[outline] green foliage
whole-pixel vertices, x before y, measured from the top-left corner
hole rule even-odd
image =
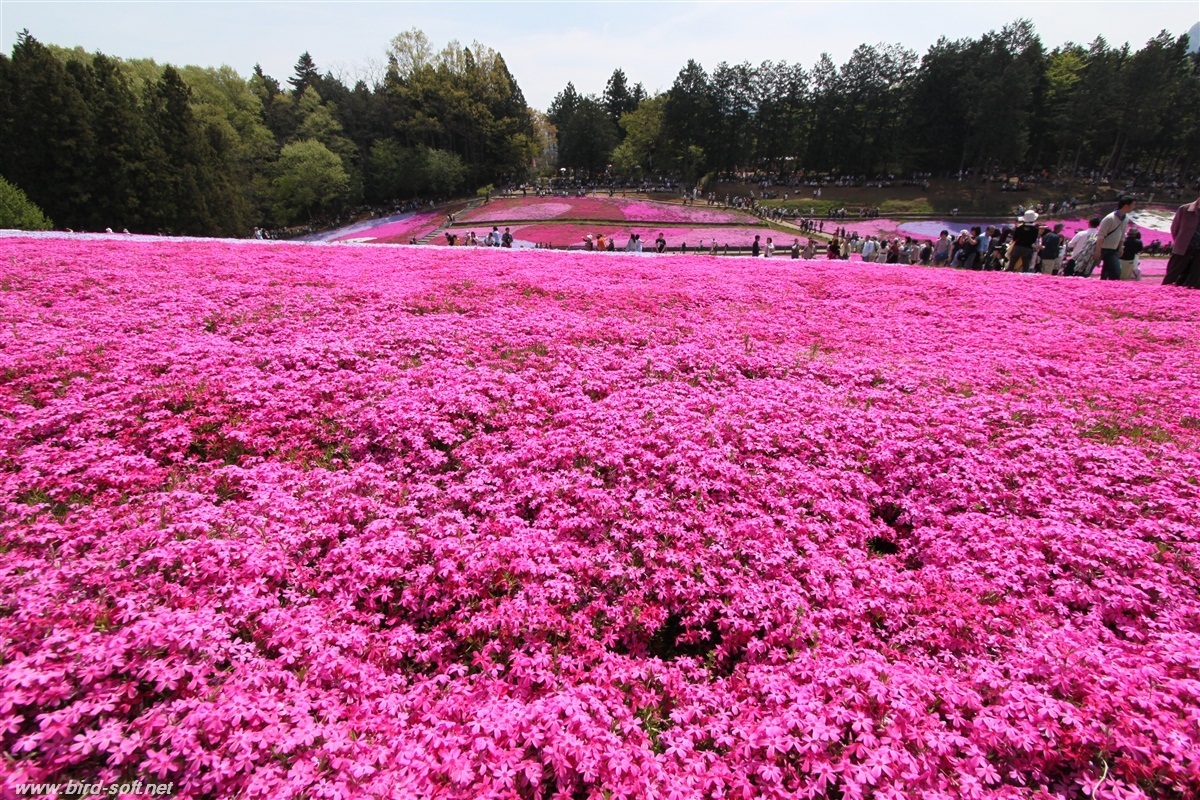
[[[52,223],[37,206],[33,204],[19,188],[0,177],[0,229],[33,230],[50,230]]]
[[[558,162],[561,166],[592,173],[604,173],[619,139],[616,126],[602,102],[594,96],[567,98],[556,116],[558,153]]]
[[[286,224],[303,216],[310,220],[316,212],[333,210],[345,201],[350,189],[350,181],[340,158],[315,138],[286,145],[281,151],[273,184],[278,218]]]
[[[530,147],[534,132],[531,114],[524,97],[499,53],[476,42],[468,49],[453,41],[436,54],[420,31],[410,31],[393,39],[389,67],[382,89],[393,120],[392,131],[407,148],[424,147],[458,156],[459,162],[466,165],[468,182],[478,184],[523,177],[529,165]],[[455,162],[434,155],[431,169],[438,173],[437,186],[453,183]]]
[[[95,157],[95,137],[90,125],[86,88],[86,71],[76,63],[71,69],[25,31],[19,36],[11,59],[0,64],[0,143],[0,173],[24,191],[30,200],[61,225],[69,227],[84,227],[76,222],[85,216],[91,199],[92,184],[80,177],[86,176]]]
[[[941,39],[921,56],[896,45],[859,46],[842,66],[823,53],[809,69],[781,62],[719,64],[710,72],[689,60],[666,93],[652,99],[618,67],[600,96],[583,96],[568,82],[544,115],[532,112],[500,53],[478,43],[450,42],[439,50],[415,28],[392,39],[385,73],[373,84],[345,85],[304,52],[283,85],[257,67],[247,80],[230,68],[164,67],[151,60],[125,60],[40,43],[24,31],[8,57],[0,57],[0,172],[61,227],[245,236],[255,225],[314,216],[358,203],[455,194],[470,186],[499,185],[564,168],[634,178],[669,174],[689,182],[746,170],[862,176],[918,171],[951,174],[961,169],[1118,171],[1131,166],[1150,173],[1192,173],[1200,150],[1200,60],[1188,53],[1188,38],[1161,33],[1138,50],[1112,47],[1103,40],[1046,51],[1029,21],[1021,20],[973,38]],[[895,211],[925,208],[911,198]]]
[[[469,170],[461,157],[455,153],[443,150],[419,148],[422,163],[425,193],[452,196],[460,192],[465,183]]]
[[[706,171],[706,165],[696,163],[695,156],[714,140],[717,134],[712,125],[718,120],[718,99],[705,71],[697,61],[689,60],[686,66],[680,71],[666,97],[664,108],[663,133],[663,147],[675,171],[690,180]]]
[[[146,151],[145,197],[147,210],[142,220],[144,227],[178,234],[235,236],[244,234],[249,218],[249,211],[245,196],[228,167],[232,143],[198,118],[193,107],[191,91],[176,68],[167,66],[161,77],[148,91],[145,111],[149,133]]]
[[[371,148],[370,159],[372,179],[372,197],[382,202],[427,195],[454,196],[463,188],[468,175],[468,168],[457,154],[421,146],[409,148],[392,138],[376,142]]]
[[[80,229],[126,226],[132,230],[245,236],[255,226],[316,215],[370,198],[383,201],[426,194],[452,195],[466,186],[520,179],[543,148],[524,97],[499,53],[476,43],[467,49],[453,42],[437,54],[418,31],[394,40],[392,66],[380,85],[348,87],[320,70],[310,54],[304,53],[284,86],[257,67],[247,81],[230,68],[162,67],[149,60],[123,61],[77,49],[43,46],[27,33],[20,36],[11,58],[0,58],[0,170],[62,225]],[[337,167],[305,142],[316,142],[340,161]]]
[[[315,63],[310,54],[306,50],[299,58],[294,69],[294,75],[287,81],[292,85],[294,94],[298,96],[304,95],[307,89],[315,85],[320,80],[320,75]]]
[[[629,88],[627,76],[619,67],[613,73],[606,86],[602,99],[606,111],[614,124],[619,125],[622,116],[635,110],[642,101],[646,99],[647,95],[641,83]]]

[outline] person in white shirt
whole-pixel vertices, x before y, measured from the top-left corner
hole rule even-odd
[[[1121,196],[1118,201],[1116,210],[1106,216],[1100,224],[1097,235],[1102,267],[1101,280],[1121,280],[1121,267],[1119,261],[1119,254],[1125,238],[1129,223],[1128,216],[1135,206],[1135,200],[1128,196]]]
[[[871,262],[878,249],[878,245],[873,236],[868,236],[862,247],[862,260],[865,262]]]
[[[1079,231],[1072,239],[1068,246],[1070,258],[1073,262],[1073,268],[1070,274],[1083,277],[1090,277],[1096,261],[1096,239],[1100,222],[1100,218],[1091,218],[1088,228]]]

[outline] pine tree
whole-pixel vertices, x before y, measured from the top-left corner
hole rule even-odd
[[[144,159],[147,136],[145,121],[136,95],[128,84],[118,62],[98,53],[93,59],[88,70],[88,103],[97,156],[87,175],[91,190],[92,201],[84,218],[86,226],[93,229],[127,227],[133,230],[144,230],[142,188],[145,182]]]
[[[61,225],[78,228],[88,212],[90,198],[88,181],[83,180],[95,155],[93,134],[90,127],[88,107],[80,91],[80,73],[69,74],[67,67],[26,30],[18,36],[8,68],[5,90],[7,108],[1,133],[4,144],[0,149],[0,172],[27,194],[30,199]]]
[[[287,82],[293,86],[293,95],[299,97],[303,95],[305,90],[311,86],[320,90],[315,84],[319,82],[320,78],[315,62],[306,50],[299,58],[294,68],[294,74]]]

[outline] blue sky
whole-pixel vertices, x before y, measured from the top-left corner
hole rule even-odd
[[[531,105],[544,109],[569,79],[584,93],[600,92],[616,66],[651,91],[668,89],[679,69],[692,57],[709,69],[721,62],[779,60],[811,66],[824,50],[840,65],[859,43],[897,42],[921,54],[942,35],[952,38],[975,36],[1021,17],[1031,19],[1048,48],[1070,41],[1088,43],[1101,34],[1112,43],[1139,46],[1163,29],[1182,35],[1200,20],[1200,2],[1194,0],[973,2],[799,1],[795,0],[720,2],[408,2],[404,0],[276,0],[0,0],[0,45],[9,53],[18,32],[26,28],[41,41],[129,58],[146,57],[175,64],[228,65],[247,76],[256,62],[281,82],[289,76],[300,52],[309,51],[322,71],[330,69],[348,82],[379,73],[390,38],[413,27],[421,28],[437,48],[451,40],[480,42],[501,51]]]

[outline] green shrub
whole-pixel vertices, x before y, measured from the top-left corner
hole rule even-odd
[[[892,214],[931,214],[935,211],[927,198],[905,199],[888,199],[879,204],[880,213],[885,216]]]
[[[22,190],[0,176],[0,229],[35,230],[49,230],[53,224],[38,207],[30,201]]]

